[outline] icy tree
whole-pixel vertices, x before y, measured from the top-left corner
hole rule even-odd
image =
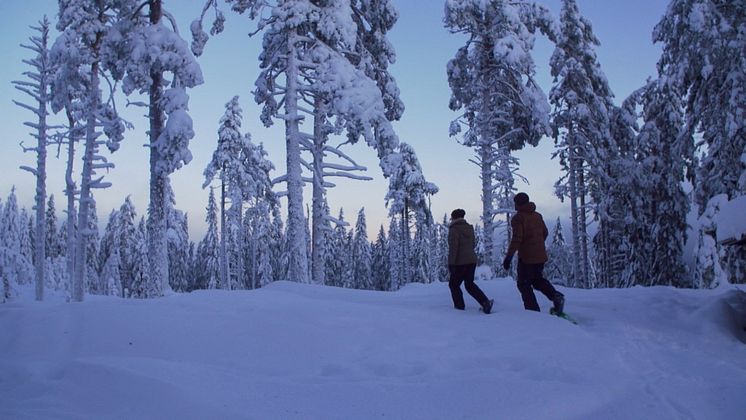
[[[403,249],[401,244],[403,235],[401,229],[403,224],[393,216],[390,218],[389,231],[388,261],[389,263],[389,290],[397,290],[406,283],[406,260],[402,251]]]
[[[551,62],[551,73],[554,78],[554,85],[550,92],[550,100],[554,108],[552,115],[552,127],[560,163],[565,173],[556,185],[557,195],[562,199],[570,197],[574,263],[573,278],[583,287],[594,287],[594,281],[591,277],[587,228],[589,221],[588,210],[591,204],[587,202],[591,194],[597,199],[603,190],[603,177],[597,173],[604,163],[604,150],[610,140],[609,127],[609,111],[613,106],[611,90],[596,58],[594,47],[600,44],[593,32],[591,22],[580,15],[575,0],[563,0],[560,22],[561,28]]]
[[[535,68],[531,54],[534,43],[534,34],[538,30],[552,38],[554,37],[553,20],[548,10],[529,1],[483,0],[447,0],[445,8],[445,25],[452,33],[464,33],[467,37],[467,43],[458,50],[455,57],[448,63],[447,74],[452,93],[449,106],[453,111],[462,110],[462,115],[451,123],[450,135],[455,136],[463,131],[462,142],[465,146],[474,148],[476,157],[471,161],[479,166],[482,186],[482,222],[484,226],[484,253],[487,265],[494,266],[494,253],[493,236],[496,216],[501,212],[508,213],[504,203],[512,197],[512,185],[517,163],[509,152],[521,149],[527,144],[536,145],[542,136],[549,133],[549,108],[544,94],[533,79]]]
[[[188,290],[189,285],[188,281],[190,264],[189,263],[189,252],[188,219],[187,214],[179,210],[171,209],[169,212],[169,217],[167,225],[169,234],[168,239],[169,269],[169,283],[172,290],[179,292],[184,292]]]
[[[122,286],[119,267],[120,262],[119,255],[119,250],[117,247],[113,247],[111,252],[105,260],[100,278],[101,278],[100,282],[105,286],[104,294],[123,297],[124,293]]]
[[[347,134],[347,142],[354,143],[362,138],[376,150],[385,176],[389,176],[394,168],[389,160],[398,142],[388,119],[398,113],[384,102],[384,96],[391,102],[395,86],[392,79],[385,76],[385,66],[370,57],[381,60],[384,37],[364,42],[360,39],[363,33],[383,35],[396,16],[388,3],[372,5],[368,0],[352,3],[346,1],[314,2],[303,0],[253,1],[231,1],[234,11],[260,18],[259,27],[264,33],[264,50],[260,58],[262,71],[256,83],[255,97],[264,107],[261,120],[268,126],[277,118],[285,122],[288,172],[274,181],[287,183],[288,215],[289,275],[293,281],[308,282],[308,259],[305,251],[307,240],[303,223],[303,185],[306,180],[314,180],[314,227],[321,230],[324,204],[323,192],[326,186],[323,176],[340,176],[357,177],[347,171],[361,169],[337,148],[326,147],[326,135],[331,132]],[[201,29],[202,18],[192,24],[195,50],[200,52],[208,35]],[[325,154],[333,154],[345,162],[331,166],[322,162]],[[305,117],[314,117],[314,131],[310,133],[301,130]],[[377,73],[387,85],[383,91],[369,73]],[[320,256],[316,253],[315,276],[322,275]],[[312,162],[307,162],[301,155],[306,150],[311,152]],[[304,167],[312,171],[312,177],[304,179],[302,172]],[[205,10],[217,5],[217,1],[208,1]],[[221,23],[212,30],[219,33]]]
[[[686,219],[690,209],[689,198],[683,189],[683,185],[686,169],[693,158],[693,139],[684,129],[682,114],[683,105],[679,96],[670,84],[659,81],[653,81],[646,86],[642,98],[644,123],[640,131],[638,154],[643,154],[642,169],[645,187],[637,191],[646,191],[645,197],[641,200],[645,205],[646,221],[642,223],[649,229],[649,237],[644,240],[648,248],[633,257],[638,260],[644,258],[645,262],[639,269],[640,274],[646,273],[645,285],[688,285],[683,258],[683,248],[686,241],[687,223]]]
[[[150,268],[150,261],[148,257],[148,246],[146,238],[147,232],[145,220],[141,218],[138,224],[133,242],[134,246],[131,257],[132,269],[131,275],[132,279],[130,294],[131,297],[140,298],[149,298],[161,295],[160,282],[151,280],[152,272]]]
[[[57,28],[61,33],[52,50],[67,49],[67,55],[73,55],[78,59],[77,64],[86,68],[86,77],[84,99],[85,140],[79,197],[78,228],[74,254],[74,268],[72,278],[72,300],[83,301],[86,270],[86,238],[92,234],[88,228],[90,207],[92,200],[92,189],[109,187],[111,183],[103,182],[103,176],[94,179],[97,170],[109,169],[114,166],[99,154],[99,147],[105,143],[111,152],[118,150],[125,126],[111,103],[102,99],[100,85],[102,66],[102,43],[111,28],[111,20],[107,13],[114,0],[102,0],[95,3],[81,0],[59,0],[59,19]],[[101,133],[99,127],[103,128],[107,141],[99,139]],[[67,96],[66,92],[60,93]]]
[[[160,295],[168,288],[167,204],[168,176],[192,160],[189,143],[194,136],[192,120],[187,111],[189,98],[185,90],[203,83],[201,70],[186,42],[181,37],[173,17],[164,9],[162,0],[120,0],[116,5],[117,23],[105,41],[108,50],[106,65],[116,78],[123,80],[122,89],[127,96],[135,92],[148,96],[148,102],[150,166],[150,198],[148,210],[147,237],[152,278],[160,284]]]
[[[389,179],[389,185],[386,200],[390,216],[397,216],[401,224],[397,245],[401,247],[401,254],[406,262],[411,256],[411,227],[416,224],[418,229],[432,224],[432,216],[430,210],[430,197],[438,192],[438,187],[425,179],[414,149],[406,143],[399,143],[398,154],[394,165],[396,169]],[[405,264],[401,280],[405,282],[411,281],[409,265]]]
[[[63,243],[61,242],[61,238],[58,233],[57,218],[54,199],[54,195],[50,195],[48,202],[44,220],[45,226],[45,256],[48,258],[54,259],[61,255],[63,251]],[[35,230],[35,235],[39,234],[38,230]]]
[[[11,290],[12,284],[25,284],[32,280],[33,265],[30,259],[23,255],[22,250],[22,237],[25,233],[26,229],[26,225],[21,222],[14,186],[4,204],[0,218],[0,265],[3,269],[1,274],[3,282],[4,297],[7,301],[11,296]]]
[[[220,200],[221,216],[221,248],[220,263],[221,283],[230,288],[228,265],[229,258],[236,260],[238,266],[236,270],[239,283],[245,284],[243,263],[244,245],[242,216],[244,203],[255,204],[260,201],[266,201],[273,207],[276,202],[269,173],[275,166],[266,159],[266,153],[261,145],[257,146],[252,143],[249,135],[240,133],[242,114],[237,95],[226,104],[226,111],[220,122],[218,133],[218,145],[204,172],[205,178],[203,189],[218,175],[221,181],[221,196]],[[236,230],[235,249],[227,250],[228,229]],[[231,203],[230,213],[226,214],[226,201]],[[227,215],[231,220],[226,220]]]
[[[124,203],[120,206],[114,232],[114,246],[118,248],[120,264],[120,276],[124,290],[133,291],[134,267],[138,244],[137,243],[137,227],[136,223],[137,217],[136,211],[129,196],[127,196]]]
[[[375,290],[384,291],[389,290],[389,268],[388,241],[382,224],[381,225],[375,242],[374,243],[371,250],[371,278],[372,288]]]
[[[335,219],[335,225],[333,229],[330,227],[331,231],[327,233],[326,241],[328,246],[324,253],[325,261],[325,285],[341,287],[344,281],[344,276],[346,252],[346,243],[347,231],[346,227],[349,226],[344,217],[344,212],[341,207],[338,215]]]
[[[31,45],[21,43],[22,47],[30,50],[35,54],[34,58],[22,61],[32,68],[24,73],[28,80],[22,81],[12,81],[16,88],[30,96],[33,100],[32,105],[13,100],[16,105],[31,111],[35,115],[35,120],[23,123],[34,131],[30,135],[36,139],[34,147],[26,147],[21,143],[24,150],[35,152],[37,160],[35,169],[28,166],[21,166],[21,168],[33,174],[36,179],[36,192],[35,199],[36,223],[35,236],[37,240],[34,246],[35,254],[34,259],[35,263],[36,300],[42,301],[44,296],[46,253],[44,244],[47,234],[44,214],[46,199],[46,167],[47,147],[50,142],[49,138],[47,118],[50,99],[50,80],[54,71],[53,65],[50,61],[48,48],[50,23],[45,16],[38,26],[32,28],[40,34],[30,37]]]
[[[550,280],[558,280],[565,285],[570,286],[572,281],[572,265],[571,261],[572,255],[570,255],[568,247],[565,240],[560,218],[558,216],[553,230],[551,242],[547,249],[549,260],[546,265],[545,276]]]
[[[213,188],[210,188],[210,192],[208,202],[206,219],[207,225],[207,231],[204,237],[198,246],[197,252],[197,256],[203,276],[204,283],[199,286],[203,288],[216,289],[219,285],[221,288],[219,273],[219,246],[217,212],[217,206]]]
[[[724,193],[731,199],[746,194],[746,69],[746,38],[744,34],[744,19],[746,8],[742,2],[726,0],[672,0],[664,16],[654,29],[653,41],[662,43],[663,52],[658,64],[660,78],[673,86],[674,92],[684,98],[686,108],[684,121],[687,130],[701,139],[697,146],[703,155],[695,173],[695,201],[699,208],[699,215],[703,216],[713,198]],[[729,267],[731,279],[738,282],[746,282],[746,272],[734,265]],[[728,247],[726,254],[741,253],[740,258],[744,257],[742,248]],[[708,280],[697,278],[696,283],[707,284]],[[731,255],[725,258],[730,261],[738,260]],[[698,235],[708,234],[701,230]]]
[[[356,223],[350,251],[351,256],[352,280],[354,288],[363,289],[372,289],[371,263],[372,261],[371,246],[367,236],[367,227],[364,208],[359,211]]]

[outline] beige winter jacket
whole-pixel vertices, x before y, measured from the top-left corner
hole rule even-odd
[[[477,257],[474,250],[475,240],[474,228],[462,218],[453,220],[449,228],[448,239],[449,248],[448,265],[464,265],[477,263]]]

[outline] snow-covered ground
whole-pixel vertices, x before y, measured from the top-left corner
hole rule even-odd
[[[738,289],[680,290],[665,287],[604,290],[563,289],[567,297],[567,311],[579,321],[579,326],[547,314],[524,311],[512,280],[498,279],[479,283],[495,302],[495,314],[483,315],[467,295],[467,311],[453,310],[446,284],[410,285],[397,292],[361,291],[279,282],[257,291],[204,291],[150,300],[134,300],[89,296],[84,303],[68,304],[52,297],[41,304],[26,298],[0,306],[0,419],[15,419],[463,419],[734,419],[746,416],[746,293]],[[539,296],[544,311],[550,304]]]

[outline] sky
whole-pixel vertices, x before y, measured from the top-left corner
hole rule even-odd
[[[388,36],[397,53],[397,61],[389,69],[397,81],[406,110],[394,127],[400,139],[415,147],[425,177],[441,189],[431,200],[433,216],[439,221],[454,208],[465,208],[469,222],[478,222],[481,211],[481,185],[478,167],[470,161],[475,152],[448,136],[448,125],[458,114],[448,109],[450,94],[445,67],[465,40],[462,35],[450,34],[443,26],[443,0],[394,0],[401,16]],[[258,60],[261,38],[247,36],[257,27],[247,17],[235,14],[223,5],[227,19],[225,32],[210,39],[199,61],[206,83],[188,91],[196,136],[191,142],[192,162],[171,176],[178,208],[188,213],[191,240],[200,240],[205,230],[205,213],[208,191],[202,189],[204,170],[217,143],[217,128],[226,103],[238,94],[243,111],[243,131],[250,133],[255,143],[263,143],[277,169],[271,176],[279,176],[285,165],[285,144],[282,123],[266,128],[259,121],[260,107],[255,104],[251,91],[259,71]],[[35,32],[30,29],[45,14],[55,22],[58,2],[51,0],[5,0],[0,3],[0,25],[5,32],[0,41],[0,124],[2,131],[0,138],[0,198],[3,202],[14,185],[20,206],[32,209],[35,182],[32,175],[19,169],[20,165],[35,166],[36,156],[32,153],[23,153],[18,143],[31,144],[33,140],[23,122],[32,118],[31,113],[13,104],[12,99],[27,101],[27,97],[13,88],[10,81],[23,79],[22,73],[29,68],[21,60],[31,58],[31,52],[20,47]],[[601,43],[597,50],[598,59],[618,103],[656,74],[655,66],[660,54],[660,46],[652,43],[652,29],[665,12],[669,0],[633,0],[619,1],[577,0],[581,13],[592,22],[594,32]],[[95,191],[99,222],[104,224],[111,209],[118,208],[129,194],[140,216],[147,210],[149,167],[146,147],[147,110],[125,105],[139,98],[119,94],[118,106],[124,117],[134,124],[134,129],[128,131],[120,150],[108,157],[116,166],[104,178],[114,184],[110,189]],[[354,223],[358,210],[365,207],[369,236],[372,240],[380,225],[389,225],[384,200],[388,184],[382,175],[373,149],[360,142],[344,150],[360,164],[366,166],[373,181],[358,181],[339,178],[336,187],[329,190],[328,201],[334,215],[343,207],[346,221]],[[529,184],[518,183],[518,189],[528,193],[550,226],[557,217],[567,218],[570,206],[553,195],[553,185],[561,175],[559,163],[551,158],[554,147],[552,138],[543,138],[539,145],[515,153],[520,160],[519,173],[528,179]],[[175,16],[181,36],[190,41],[189,23],[201,13],[204,0],[165,0],[163,5]],[[49,150],[47,192],[54,195],[59,215],[64,207],[64,152],[57,159],[57,147]],[[538,35],[533,55],[536,66],[536,80],[547,95],[552,85],[548,62],[554,46],[547,40]],[[546,0],[541,2],[558,16],[560,0]],[[79,152],[75,164],[78,171],[82,165]],[[308,201],[311,190],[307,188],[303,197]],[[52,121],[62,122],[58,115]]]

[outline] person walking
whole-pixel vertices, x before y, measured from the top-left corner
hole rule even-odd
[[[520,292],[525,310],[540,311],[533,289],[538,290],[554,303],[553,312],[560,314],[563,313],[564,303],[564,295],[556,290],[552,284],[543,277],[544,264],[548,261],[548,257],[545,246],[545,241],[548,235],[548,231],[541,214],[536,211],[536,206],[523,191],[514,196],[516,213],[511,220],[512,236],[509,247],[503,263],[503,269],[510,270],[513,255],[518,252],[517,281],[517,287]]]
[[[461,310],[465,309],[464,297],[460,287],[463,282],[467,292],[481,305],[482,311],[486,314],[490,314],[494,300],[487,298],[481,289],[474,282],[477,257],[474,250],[475,240],[474,228],[464,218],[466,212],[462,209],[455,209],[451,214],[451,223],[449,227],[448,238],[449,251],[448,258],[448,263],[450,275],[449,286],[453,303],[455,308]]]

